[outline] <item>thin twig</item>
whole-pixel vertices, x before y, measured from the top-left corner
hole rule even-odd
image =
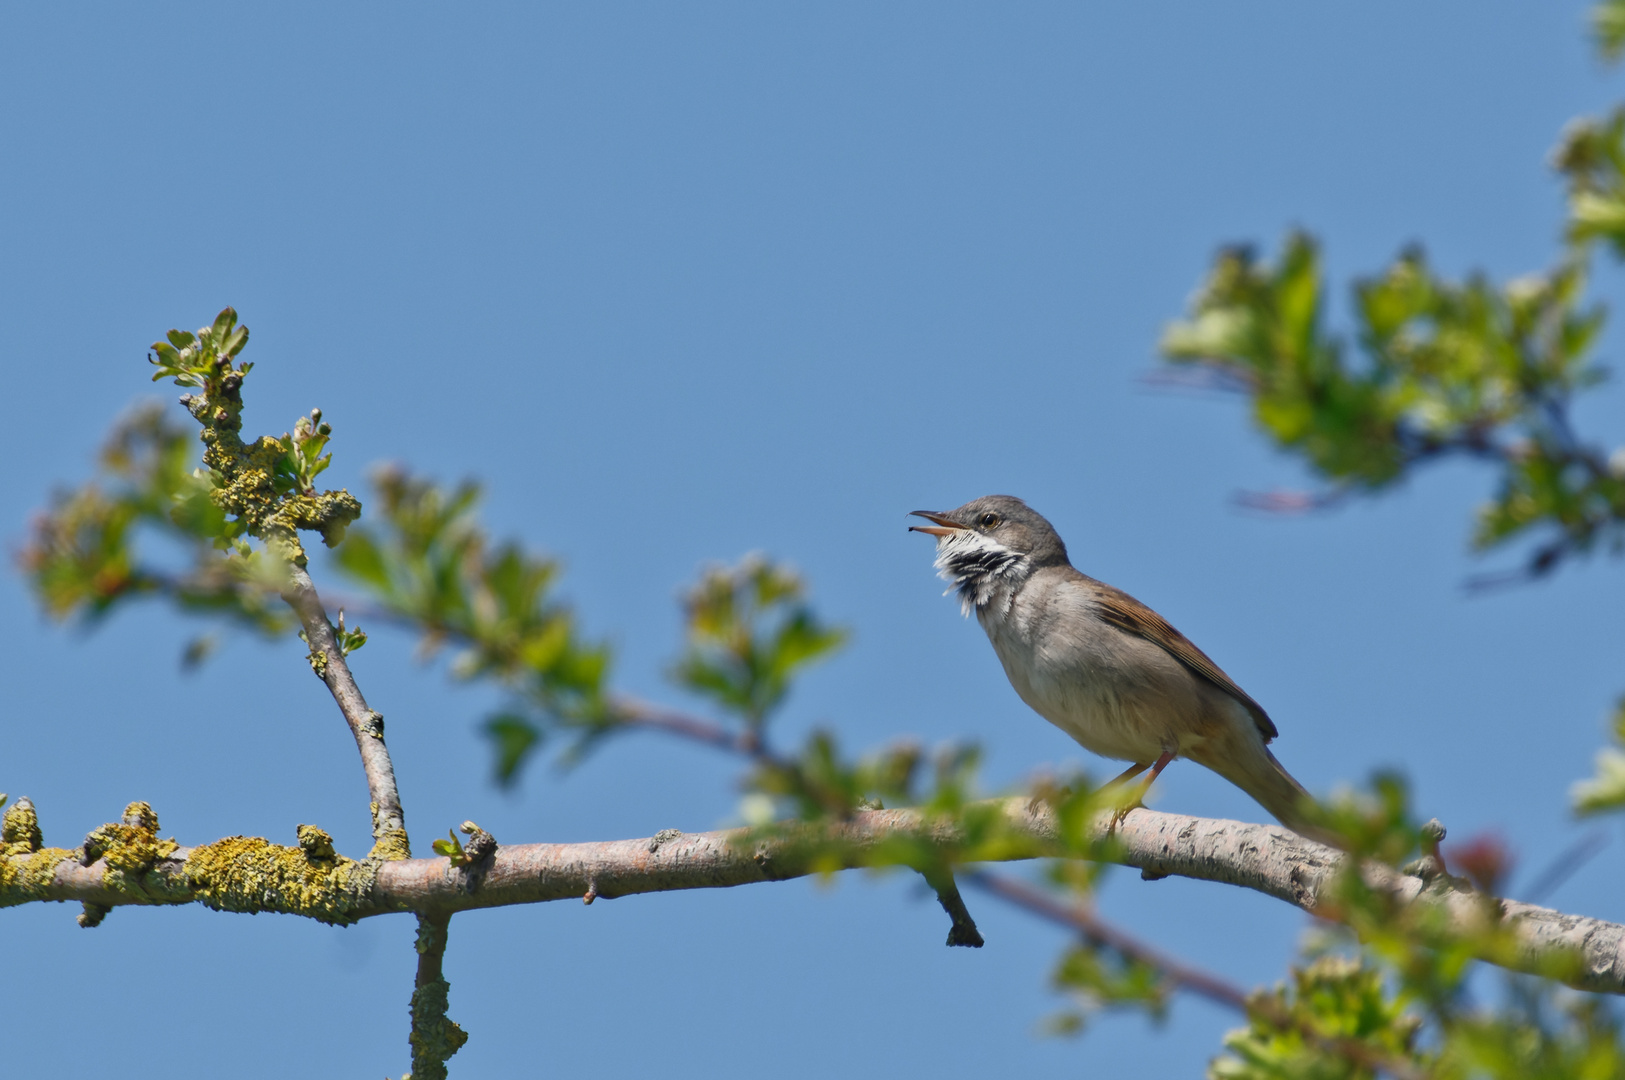
[[[978,869],[962,870],[959,875],[965,882],[999,897],[1029,912],[1079,931],[1093,944],[1106,947],[1128,958],[1154,968],[1172,985],[1237,1011],[1246,1012],[1249,997],[1244,989],[1217,976],[1172,958],[1104,921],[1091,909],[1082,905],[1065,905],[1047,893],[1026,883]]]
[[[611,710],[618,723],[663,732],[749,758],[759,758],[762,752],[759,741],[748,729],[736,732],[716,722],[618,694],[613,700]]]
[[[313,584],[305,568],[290,564],[288,584],[281,595],[300,619],[310,648],[312,667],[326,684],[352,732],[359,750],[370,794],[375,857],[386,859],[410,858],[410,847],[391,759],[384,740],[383,715],[370,709],[353,677]]]
[[[1609,843],[1609,833],[1599,826],[1589,831],[1553,858],[1533,882],[1522,891],[1529,903],[1538,903],[1545,899]]]

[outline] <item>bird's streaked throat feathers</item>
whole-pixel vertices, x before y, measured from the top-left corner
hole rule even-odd
[[[951,528],[937,536],[937,549],[934,564],[939,576],[951,586],[943,594],[957,593],[963,616],[995,603],[1001,616],[1007,614],[1020,586],[1031,573],[1030,561],[1026,555],[1006,547],[988,536],[973,529]]]

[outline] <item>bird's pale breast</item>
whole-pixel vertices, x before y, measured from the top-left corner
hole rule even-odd
[[[1095,754],[1126,761],[1150,762],[1166,750],[1181,751],[1201,736],[1211,706],[1193,676],[1160,646],[1112,627],[1094,615],[1095,598],[1085,582],[1057,572],[1041,571],[1023,583],[1012,605],[990,604],[978,609],[978,616],[1015,690],[1030,707]]]

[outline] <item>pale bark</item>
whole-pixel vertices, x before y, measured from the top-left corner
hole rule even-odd
[[[445,857],[381,862],[357,918],[402,910],[446,914],[457,911],[576,898],[586,901],[684,889],[728,887],[800,877],[815,871],[804,862],[809,846],[839,851],[842,867],[874,866],[873,848],[887,838],[903,835],[924,839],[951,857],[960,839],[952,823],[927,821],[912,809],[858,812],[850,821],[818,825],[771,840],[752,840],[749,830],[731,830],[590,843],[504,845],[472,866],[454,866]],[[1115,830],[1114,861],[1141,869],[1147,877],[1176,876],[1240,886],[1271,896],[1323,917],[1338,917],[1329,900],[1331,886],[1347,855],[1279,827],[1140,810],[1131,810]],[[1520,970],[1545,971],[1567,952],[1581,959],[1581,973],[1567,981],[1584,990],[1625,994],[1625,926],[1509,900],[1497,900],[1442,880],[1432,882],[1375,864],[1366,864],[1363,877],[1402,906],[1419,905],[1465,930],[1494,923],[1509,931],[1512,953],[1488,958]],[[184,863],[190,849],[182,848],[153,867],[144,899],[103,884],[104,863],[84,867],[70,859],[57,866],[52,882],[29,899],[74,900],[103,905],[191,901]],[[1030,841],[1030,848],[1013,847],[1001,857],[1021,860],[1057,853],[1055,822],[1045,806],[1023,797],[997,801],[1015,835]],[[1104,837],[1108,821],[1103,816],[1094,827]],[[264,910],[288,910],[269,903]]]

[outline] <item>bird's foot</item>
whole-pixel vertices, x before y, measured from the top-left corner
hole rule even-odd
[[[1144,808],[1143,797],[1149,785],[1138,784],[1133,787],[1127,798],[1117,804],[1113,809],[1108,824],[1107,832],[1109,836],[1114,834],[1117,828],[1133,810]]]
[[[1174,751],[1164,751],[1151,766],[1137,764],[1106,785],[1108,789],[1121,785],[1126,787],[1126,797],[1114,809],[1108,825],[1108,835],[1114,834],[1116,829],[1133,810],[1144,808],[1143,799],[1156,779],[1175,757]],[[1128,787],[1128,782],[1148,768],[1150,772],[1144,779]]]

